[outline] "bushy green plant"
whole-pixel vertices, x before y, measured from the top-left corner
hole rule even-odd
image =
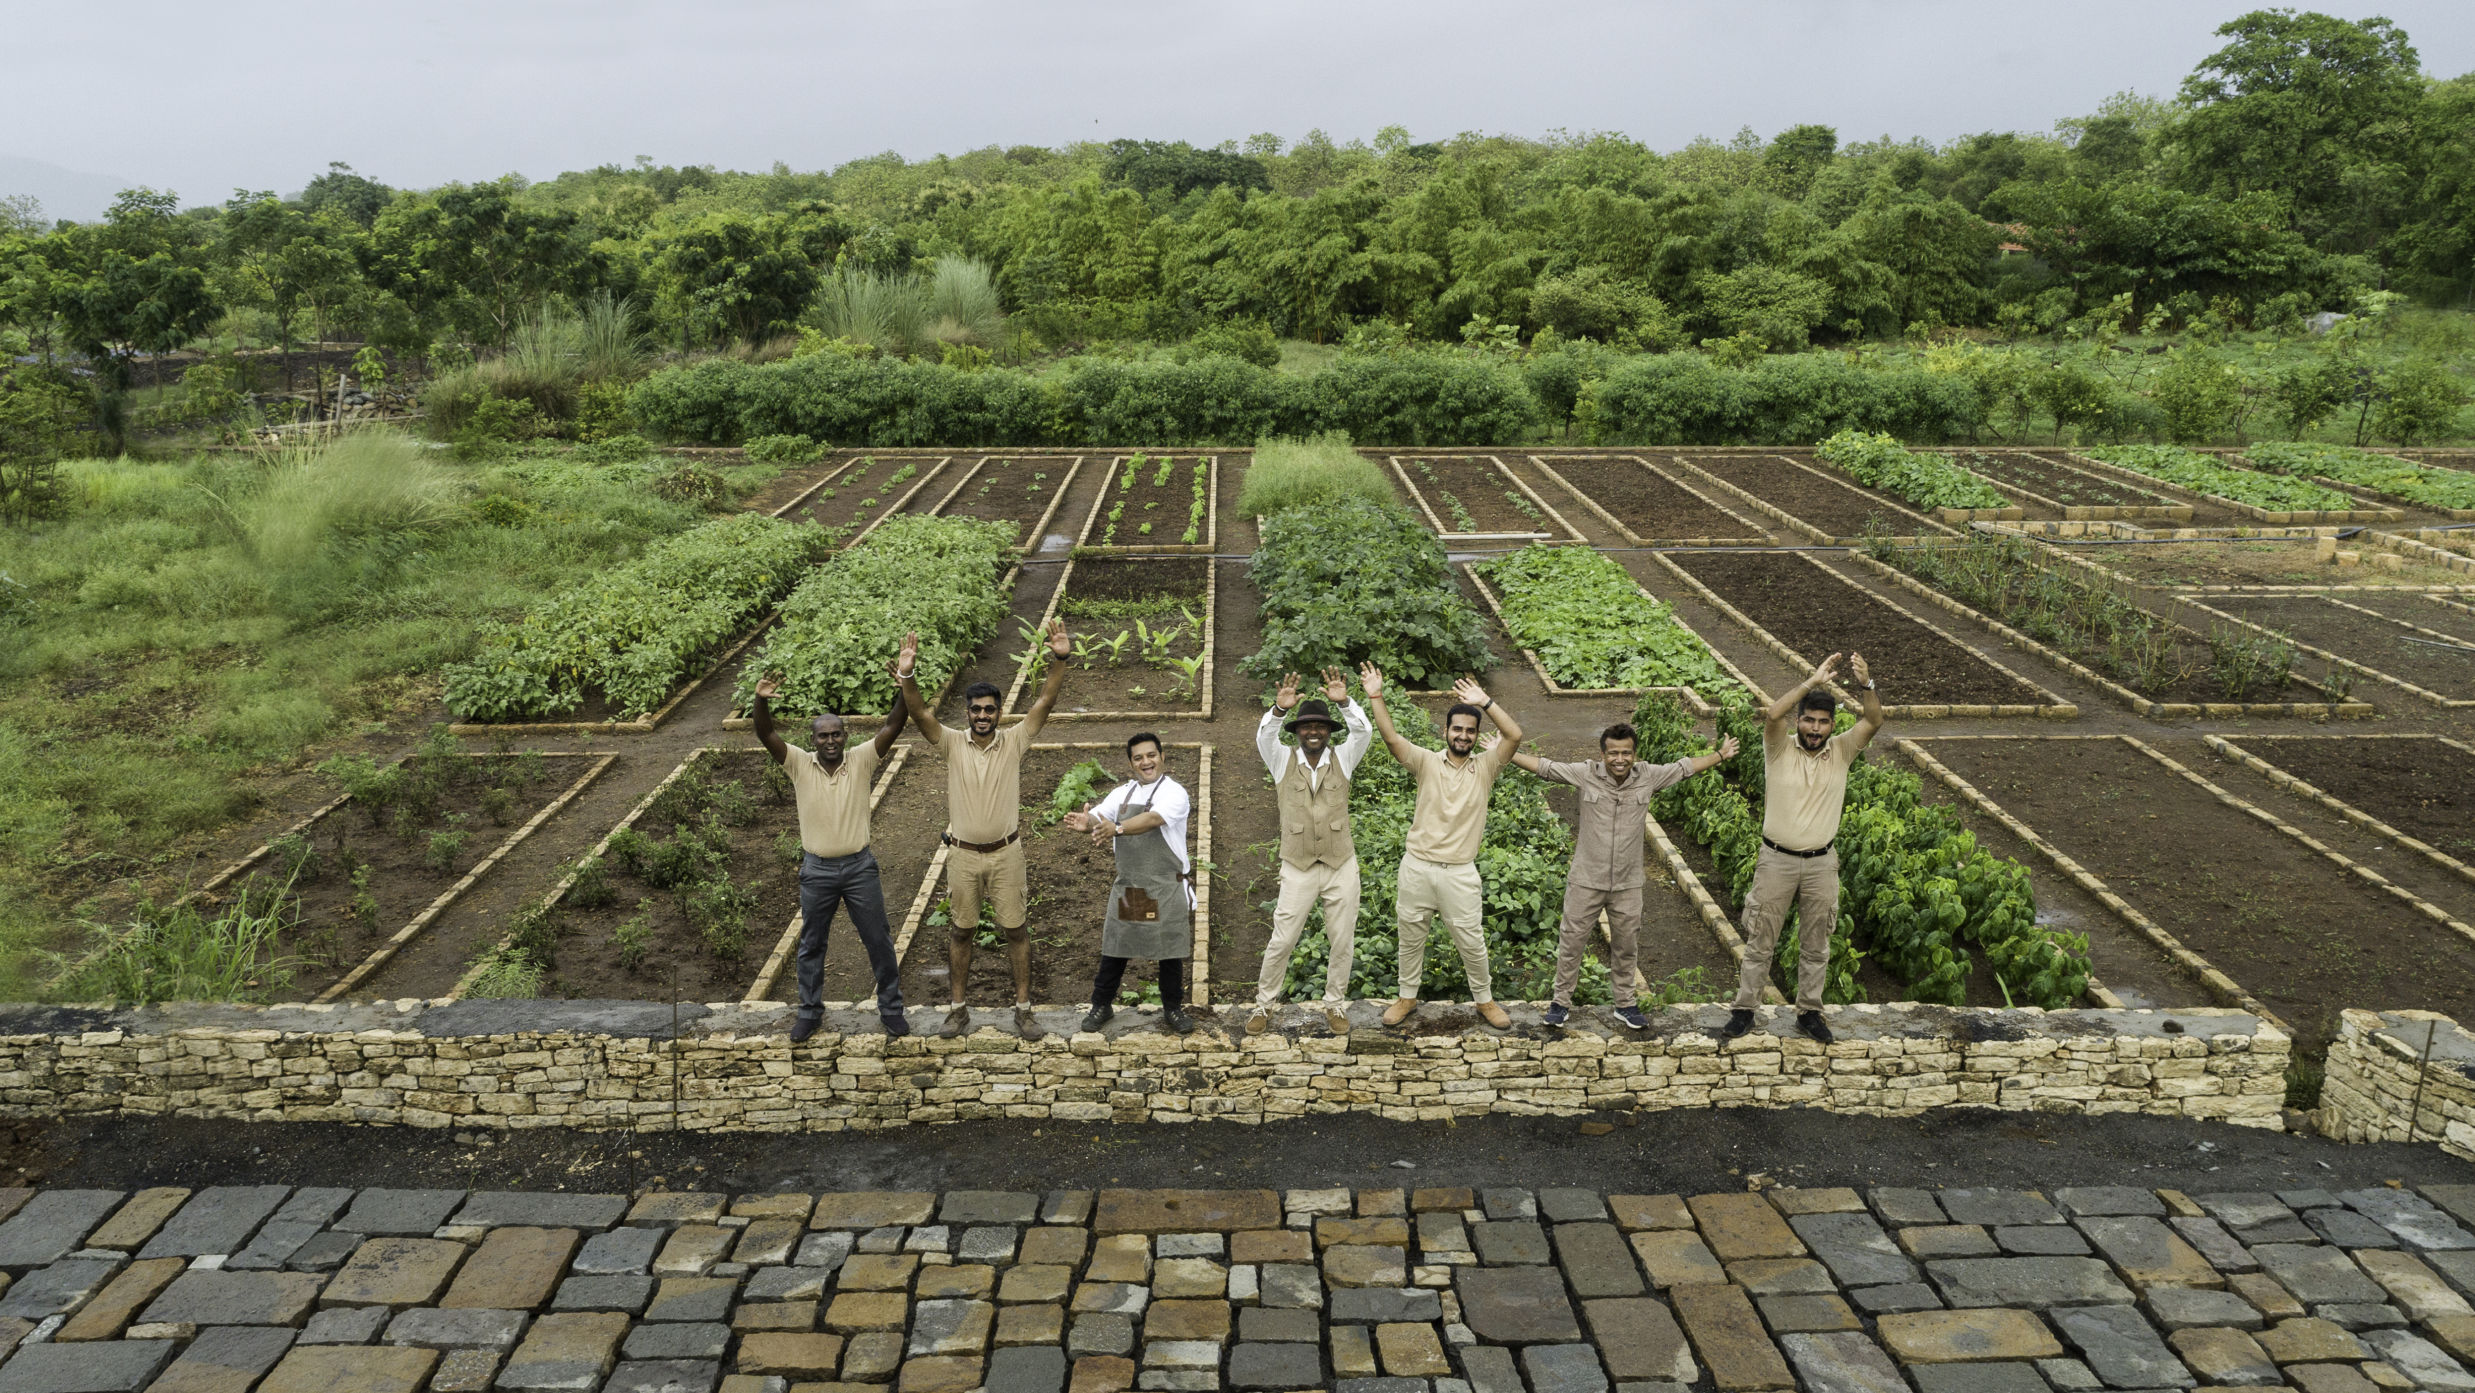
[[[744,447],[746,455],[753,461],[775,463],[804,463],[820,459],[826,447],[804,435],[785,434],[760,436],[747,441]]]
[[[2351,510],[2358,505],[2350,496],[2324,486],[2255,471],[2229,467],[2208,456],[2174,446],[2148,445],[2121,445],[2089,448],[2083,452],[2091,458],[2199,493],[2274,511]]]
[[[1346,434],[1335,432],[1307,438],[1275,437],[1259,441],[1243,478],[1238,506],[1241,516],[1262,517],[1291,508],[1318,507],[1343,498],[1361,498],[1377,504],[1393,504],[1399,497],[1384,466],[1353,449]]]
[[[1289,671],[1313,672],[1330,665],[1352,670],[1370,660],[1404,688],[1435,687],[1488,664],[1484,628],[1476,611],[1459,591],[1437,536],[1399,507],[1350,496],[1317,507],[1288,508],[1267,518],[1248,574],[1262,597],[1264,635],[1261,649],[1240,665],[1243,672],[1268,682]]]
[[[1704,643],[1675,620],[1671,607],[1647,595],[1618,562],[1587,548],[1532,546],[1479,566],[1479,572],[1496,588],[1507,629],[1517,643],[1535,653],[1557,683],[1573,688],[1683,686],[1710,698],[1735,686]]]
[[[1803,444],[1848,429],[1892,434],[1901,439],[1933,444],[1973,435],[1985,426],[1992,406],[1969,378],[1910,366],[1860,366],[1831,355],[1768,356],[1749,369],[1729,369],[1695,353],[1639,356],[1621,361],[1594,384],[1589,395],[1591,439],[1599,443],[1688,444],[1760,443]]]
[[[695,460],[681,460],[651,478],[648,487],[658,496],[668,500],[710,509],[715,508],[727,498],[729,491],[728,481],[714,468]]]
[[[1278,338],[1259,321],[1223,321],[1204,326],[1180,345],[1180,353],[1185,359],[1217,355],[1235,358],[1265,368],[1277,367],[1282,357]]]
[[[1883,490],[1920,509],[1995,509],[2010,506],[2012,502],[1980,479],[1942,457],[1909,451],[1890,435],[1843,431],[1820,443],[1816,454],[1823,462],[1846,473],[1867,486]]]
[[[2291,477],[2327,479],[2361,488],[2419,507],[2434,509],[2475,509],[2475,472],[2420,464],[2400,458],[2314,442],[2271,442],[2249,448],[2245,455],[2253,466]]]

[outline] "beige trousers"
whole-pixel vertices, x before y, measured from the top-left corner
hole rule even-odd
[[[1354,928],[1361,900],[1360,868],[1355,856],[1337,867],[1324,862],[1303,869],[1282,863],[1271,939],[1264,954],[1258,982],[1257,1007],[1267,1007],[1280,1000],[1289,966],[1313,905],[1322,904],[1329,952],[1324,1001],[1333,1005],[1346,1001],[1354,957]]]
[[[1644,889],[1640,883],[1620,889],[1594,889],[1568,883],[1560,928],[1553,1001],[1570,1008],[1578,983],[1582,958],[1602,909],[1608,918],[1611,952],[1610,969],[1613,1004],[1620,1008],[1637,1004],[1638,940]]]
[[[1445,866],[1405,854],[1399,868],[1396,899],[1399,960],[1399,997],[1412,1000],[1420,996],[1429,921],[1440,914],[1461,954],[1474,1004],[1493,1001],[1488,952],[1482,930],[1482,883],[1474,863]]]
[[[1798,1011],[1820,1010],[1830,954],[1829,941],[1836,927],[1839,890],[1839,859],[1835,848],[1821,857],[1794,857],[1765,846],[1759,851],[1754,877],[1743,906],[1742,922],[1746,948],[1734,1008],[1749,1009],[1759,1006],[1784,919],[1791,904],[1800,911],[1800,953],[1796,1001]]]

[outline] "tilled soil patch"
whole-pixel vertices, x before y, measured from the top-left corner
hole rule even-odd
[[[2316,597],[2256,597],[2212,596],[2202,601],[2243,619],[2454,700],[2475,700],[2475,652],[2447,647],[2403,627],[2335,605]],[[2358,695],[2372,697],[2371,683],[2358,687]]]
[[[1071,562],[1059,615],[1076,638],[1081,655],[1072,661],[1058,711],[1113,711],[1167,714],[1200,709],[1200,669],[1191,678],[1172,663],[1202,655],[1208,617],[1206,596],[1212,562],[1206,558],[1083,558]],[[1147,645],[1143,639],[1174,630],[1172,641]],[[1035,693],[1028,684],[1015,709],[1026,707]]]
[[[1198,545],[1208,539],[1211,501],[1211,465],[1207,456],[1137,456],[1120,458],[1108,464],[1105,484],[1082,545],[1137,547]]]
[[[1518,489],[1507,474],[1487,458],[1462,456],[1425,457],[1401,456],[1398,461],[1447,534],[1537,533],[1557,536],[1559,530],[1540,508]]]
[[[744,509],[769,512],[786,504],[823,480],[827,480],[786,515],[790,518],[841,531],[846,543],[917,487],[920,496],[935,497],[953,465],[937,456],[841,456],[794,469],[759,491],[742,505]]]
[[[2240,809],[2234,808],[2120,740],[1920,740],[1927,750],[2277,1012],[2309,1041],[2326,1043],[2340,1009],[2431,1008],[2465,1020],[2475,1008],[2475,945]]]
[[[2360,586],[2408,588],[2454,585],[2467,581],[2465,574],[2410,562],[2400,571],[2362,565],[2342,568],[2316,558],[2314,539],[2202,540],[2179,542],[2060,542],[2070,553],[2151,586]]]
[[[1962,451],[1953,458],[1958,465],[1991,479],[1998,490],[2009,484],[2068,507],[2168,507],[2170,500],[2140,491],[2127,484],[2080,471],[2064,464],[2021,451]],[[2025,498],[2016,500],[2034,508]]]
[[[2466,597],[2446,596],[2447,603],[2435,602],[2435,598],[2417,594],[2356,592],[2339,597],[2348,603],[2470,645],[2475,645],[2475,608],[2467,607]]]
[[[1757,522],[1729,516],[1638,459],[1619,456],[1542,457],[1545,465],[1615,518],[1633,537],[1646,541],[1765,537],[1767,531]]]
[[[1752,454],[1685,455],[1684,462],[1730,483],[1834,538],[1853,538],[1864,534],[1870,521],[1896,535],[1911,535],[1924,530],[1885,496],[1820,475],[1782,456]]]
[[[1050,534],[1060,529],[1050,513],[1076,466],[1073,456],[996,456],[970,466],[950,467],[937,483],[913,498],[908,511],[1016,523],[1018,546],[1032,552],[1046,548]],[[1059,547],[1072,543],[1070,534],[1059,539]],[[1049,527],[1041,530],[1042,519],[1049,518]]]
[[[1830,653],[1864,653],[1886,704],[2048,704],[2048,698],[1862,591],[1793,553],[1688,552],[1669,558],[1799,654],[1808,670]]]
[[[2242,735],[2234,741],[2241,748],[2388,825],[2461,860],[2475,860],[2475,754],[2436,738],[2331,739]]]

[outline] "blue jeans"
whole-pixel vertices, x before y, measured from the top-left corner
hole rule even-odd
[[[871,849],[828,859],[804,852],[799,877],[803,925],[796,956],[801,1018],[814,1019],[822,1016],[822,985],[829,930],[837,905],[846,905],[873,968],[880,1016],[899,1015],[904,1009],[898,970],[885,910],[879,867]]]

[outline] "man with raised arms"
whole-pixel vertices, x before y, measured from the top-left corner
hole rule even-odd
[[[1360,872],[1351,833],[1349,799],[1354,773],[1373,740],[1373,725],[1349,695],[1341,670],[1327,667],[1321,674],[1325,699],[1300,702],[1300,675],[1287,674],[1257,728],[1257,748],[1274,782],[1281,825],[1279,886],[1271,937],[1262,961],[1255,1004],[1245,1026],[1248,1034],[1261,1034],[1269,1025],[1271,1008],[1279,1002],[1291,960],[1312,907],[1322,905],[1328,953],[1323,1011],[1331,1032],[1344,1035],[1351,1029],[1345,1010],[1354,952],[1354,928],[1361,896]],[[1336,748],[1332,742],[1337,716],[1349,733]],[[1283,728],[1297,739],[1295,752],[1280,741]]]
[[[1046,635],[1048,669],[1038,695],[1018,724],[999,730],[1001,694],[992,683],[973,683],[964,693],[966,729],[943,727],[929,710],[915,682],[918,634],[906,635],[894,667],[911,720],[948,764],[949,822],[941,839],[948,848],[947,880],[952,917],[948,948],[951,1008],[940,1033],[951,1038],[967,1032],[971,1020],[964,993],[984,905],[1006,941],[1015,989],[1015,1020],[1022,1039],[1041,1038],[1031,1002],[1026,870],[1020,838],[1021,768],[1025,754],[1060,694],[1073,641],[1062,621],[1052,620]]]

